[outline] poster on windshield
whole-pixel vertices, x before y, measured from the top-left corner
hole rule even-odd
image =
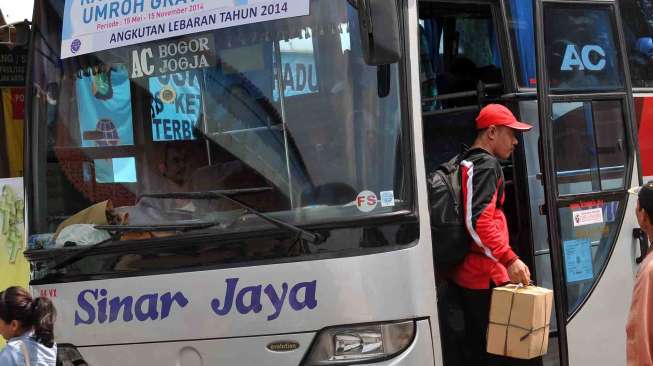
[[[81,139],[81,147],[105,147],[110,146],[133,145],[133,139],[131,97],[128,74],[126,66],[121,64],[102,64],[80,70],[77,76],[76,85],[76,90]]]
[[[293,17],[309,15],[309,0],[120,0],[66,0],[63,19],[61,53],[62,59],[89,53],[199,32]]]
[[[213,36],[212,34],[204,34],[199,36],[189,37],[181,37],[173,40],[169,40],[152,43],[142,46],[135,47],[129,52],[130,56],[129,63],[130,68],[129,75],[133,79],[167,74],[199,69],[214,66],[216,66],[216,55]]]
[[[149,89],[152,96],[152,141],[179,141],[196,139],[197,125],[202,108],[201,103],[202,99],[198,72],[185,72],[149,78]]]

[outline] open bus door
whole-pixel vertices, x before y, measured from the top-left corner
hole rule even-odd
[[[535,0],[535,8],[538,80],[537,84],[541,143],[541,174],[544,185],[545,199],[540,211],[547,217],[553,284],[556,299],[557,331],[554,335],[559,346],[559,358],[545,360],[545,364],[576,365],[616,365],[625,363],[625,327],[640,244],[632,237],[637,224],[634,212],[636,201],[626,190],[640,182],[635,162],[632,96],[618,9],[616,1],[581,1]]]

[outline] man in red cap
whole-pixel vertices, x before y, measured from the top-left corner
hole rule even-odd
[[[453,272],[452,279],[461,289],[463,309],[465,316],[465,338],[471,359],[467,364],[474,365],[486,365],[499,356],[493,356],[486,353],[486,335],[489,319],[489,312],[492,287],[502,285],[508,282],[530,284],[530,273],[528,268],[511,249],[506,218],[502,210],[505,190],[505,182],[499,159],[505,160],[509,158],[518,142],[515,133],[531,130],[532,126],[518,121],[507,107],[497,104],[489,104],[481,110],[476,120],[477,137],[471,148],[464,153],[460,169],[462,177],[461,181],[465,223],[472,241],[469,252],[463,261]]]

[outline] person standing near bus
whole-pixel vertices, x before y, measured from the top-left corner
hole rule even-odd
[[[4,291],[0,292],[0,333],[7,341],[6,347],[0,351],[0,365],[7,366],[54,366],[56,362],[57,347],[54,341],[54,324],[56,316],[56,311],[53,304],[48,298],[40,297],[34,299],[28,291],[20,287],[10,287]]]
[[[477,138],[471,148],[465,152],[461,162],[462,194],[466,226],[472,241],[469,252],[461,264],[453,270],[452,281],[460,287],[465,324],[465,344],[469,349],[470,365],[486,365],[497,356],[491,356],[486,352],[487,332],[492,287],[502,285],[508,282],[530,284],[530,272],[525,263],[520,260],[510,247],[507,221],[502,209],[505,196],[505,182],[499,159],[509,159],[517,143],[516,133],[530,130],[533,126],[518,121],[509,109],[500,104],[489,104],[481,110],[476,119]]]
[[[626,329],[627,339],[627,366],[648,366],[653,365],[653,257],[650,248],[640,266],[633,290],[632,300]],[[630,193],[638,195],[638,200],[636,210],[637,219],[641,229],[645,232],[648,238],[653,237],[653,182],[649,182],[642,186],[629,190]]]

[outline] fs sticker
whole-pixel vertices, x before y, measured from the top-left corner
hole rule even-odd
[[[375,193],[371,191],[366,190],[361,192],[360,192],[356,198],[356,205],[358,209],[362,212],[369,212],[375,209],[377,205],[378,201],[377,197]]]

